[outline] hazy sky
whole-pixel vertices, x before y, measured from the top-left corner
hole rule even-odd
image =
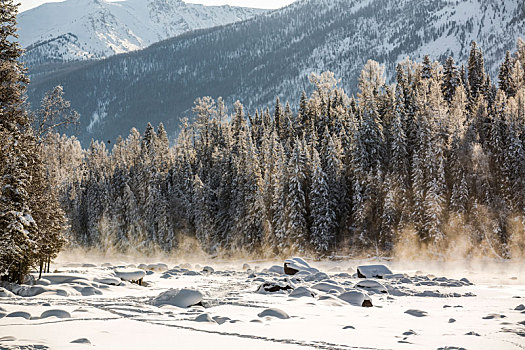
[[[188,0],[185,2],[192,3],[199,3],[207,5],[222,5],[227,4],[235,6],[254,7],[261,8],[265,8],[272,9],[282,7],[291,3],[295,0]],[[20,11],[24,11],[37,6],[46,2],[58,2],[63,0],[18,0],[21,4]],[[108,0],[111,1],[116,1],[114,0]]]

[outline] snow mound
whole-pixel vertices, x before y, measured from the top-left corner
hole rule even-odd
[[[340,294],[338,298],[352,305],[357,306],[361,306],[365,307],[372,306],[372,302],[370,297],[365,293],[361,291],[357,290],[353,290]]]
[[[58,274],[46,274],[44,279],[48,281],[52,284],[59,284],[76,282],[80,280],[88,281],[87,280],[87,278],[79,276],[74,275],[62,274],[56,273]]]
[[[80,291],[81,295],[84,296],[100,295],[104,294],[98,289],[93,287],[89,287],[83,287]]]
[[[16,295],[4,288],[1,288],[0,286],[0,297],[13,297]]]
[[[428,313],[425,311],[414,309],[408,309],[410,310],[406,310],[405,313],[415,317],[423,317],[428,316]]]
[[[282,310],[275,308],[268,308],[257,315],[262,318],[265,317],[273,317],[281,319],[289,319],[290,317],[287,313]]]
[[[137,281],[145,277],[146,273],[142,270],[140,269],[122,268],[118,268],[120,269],[115,269],[115,272],[116,276],[125,281]]]
[[[329,292],[332,290],[334,290],[338,292],[339,293],[344,293],[345,291],[346,290],[342,287],[334,283],[321,282],[312,286],[311,288],[325,292]]]
[[[31,318],[31,314],[27,313],[29,312],[20,311],[16,311],[18,312],[13,312],[8,314],[6,317],[19,318],[17,317],[23,318],[28,320]]]
[[[41,318],[55,317],[60,318],[71,318],[71,317],[70,313],[64,310],[56,309],[52,309],[54,310],[48,310],[43,312],[40,317]]]
[[[359,288],[366,289],[372,291],[376,293],[388,293],[387,288],[383,285],[377,281],[373,280],[366,279],[355,284],[354,288]]]
[[[94,282],[101,283],[101,284],[118,286],[119,285],[122,283],[121,280],[111,277],[105,277],[101,278],[94,278]]]
[[[390,275],[393,273],[392,272],[389,268],[384,265],[361,265],[363,266],[358,266],[357,271],[358,277],[361,278],[383,278],[384,275]]]
[[[314,274],[320,271],[319,270],[310,266],[304,259],[296,257],[297,258],[293,258],[285,260],[284,265],[284,273],[290,275],[295,275],[297,272],[302,271],[306,271],[313,274]]]
[[[216,322],[208,313],[205,313],[201,314],[194,319],[195,322],[206,323],[216,323]]]
[[[184,308],[200,304],[203,299],[203,294],[196,290],[186,289],[177,290],[179,289],[170,289],[160,294],[155,298],[153,299],[152,303],[154,306],[171,305],[179,307]]]
[[[304,297],[315,297],[316,293],[313,291],[305,287],[302,287],[302,286],[293,290],[289,295],[291,297],[297,298]]]

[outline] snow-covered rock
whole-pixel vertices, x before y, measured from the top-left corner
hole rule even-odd
[[[320,271],[319,270],[310,266],[304,259],[297,257],[285,260],[284,265],[284,273],[290,275],[295,275],[297,272],[302,271],[306,271],[313,274],[314,274]]]
[[[146,275],[145,271],[141,269],[121,268],[117,269],[115,269],[115,275],[121,279],[125,281],[138,281],[145,277]]]
[[[325,292],[329,292],[332,290],[334,290],[338,292],[339,293],[344,293],[345,289],[337,284],[325,282],[322,282],[315,284],[310,288]]]
[[[352,305],[359,306],[367,307],[371,307],[372,305],[372,301],[370,297],[365,293],[361,291],[357,290],[353,290],[340,294],[338,298]]]
[[[205,266],[204,268],[203,266],[202,272],[203,272],[207,274],[211,274],[215,272],[215,269],[213,267],[209,266]]]
[[[31,314],[27,312],[23,311],[16,311],[18,312],[13,312],[6,315],[6,317],[17,318],[23,318],[28,320],[31,318]]]
[[[424,317],[428,315],[429,314],[425,311],[420,310],[416,309],[410,309],[405,311],[406,314],[416,317]]]
[[[98,283],[101,283],[107,285],[112,285],[117,286],[121,284],[122,283],[120,279],[115,278],[111,277],[100,277],[102,278],[95,277],[93,280]]]
[[[267,281],[263,283],[257,288],[256,292],[260,294],[285,293],[294,289],[294,285],[287,281]]]
[[[387,274],[391,275],[393,273],[392,272],[389,268],[384,265],[362,265],[357,267],[357,273],[359,278],[383,278],[383,276]]]
[[[320,281],[328,279],[329,277],[326,273],[322,272],[317,272],[315,273],[311,273],[307,274],[304,278],[305,281],[309,282]]]
[[[282,266],[276,265],[274,265],[267,269],[267,272],[271,273],[284,274],[284,270]]]
[[[194,319],[194,321],[202,323],[216,323],[216,322],[208,313],[205,313],[201,314]]]
[[[54,310],[47,310],[42,313],[40,317],[41,319],[50,317],[65,318],[71,318],[71,314],[68,312],[64,310],[56,309],[52,309]]]
[[[289,319],[290,317],[285,311],[275,308],[268,308],[257,315],[260,317],[273,317],[281,319]]]
[[[388,293],[388,291],[386,287],[382,284],[375,280],[373,280],[365,279],[355,284],[354,288],[359,288],[363,289],[370,290],[376,293]]]
[[[297,298],[304,297],[315,297],[316,293],[310,289],[302,286],[296,288],[288,295],[291,297]]]
[[[196,305],[201,304],[203,297],[202,293],[196,290],[186,289],[170,289],[162,293],[152,300],[152,303],[154,306],[171,305],[179,307],[184,308],[190,307]]]

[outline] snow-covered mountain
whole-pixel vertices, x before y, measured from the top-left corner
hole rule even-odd
[[[30,65],[55,62],[103,58],[116,54],[128,52],[144,48],[156,42],[193,30],[223,25],[247,19],[265,12],[265,10],[248,8],[225,6],[206,6],[186,3],[181,0],[129,0],[114,2],[103,0],[67,0],[63,2],[47,3],[22,13],[18,17],[19,39],[22,46],[27,49],[25,57],[26,63]]]
[[[29,93],[33,103],[38,103],[44,92],[59,84],[63,85],[66,96],[81,114],[81,140],[87,142],[92,138],[114,139],[119,135],[127,135],[132,126],[142,127],[148,122],[155,124],[162,121],[171,134],[177,129],[180,117],[187,115],[195,99],[202,96],[223,97],[229,105],[238,99],[251,111],[271,105],[277,96],[292,103],[298,103],[302,89],[309,89],[308,75],[312,72],[333,71],[349,94],[356,92],[357,78],[367,59],[373,59],[385,65],[387,76],[393,77],[397,63],[408,56],[420,61],[426,53],[434,60],[443,62],[451,55],[459,64],[466,63],[472,39],[483,49],[486,69],[494,80],[506,50],[513,50],[519,37],[525,38],[525,1],[518,0],[301,0],[285,8],[246,21],[190,33],[160,42],[140,51],[114,56],[105,60],[64,68],[60,74],[44,74],[34,79]]]

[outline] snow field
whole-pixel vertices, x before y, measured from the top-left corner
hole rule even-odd
[[[204,274],[200,266],[175,266],[163,271],[154,271],[145,266],[144,287],[127,282],[104,284],[99,281],[117,282],[116,271],[126,268],[127,264],[86,267],[79,265],[60,265],[57,273],[46,275],[34,287],[44,288],[43,292],[30,296],[9,295],[6,291],[0,299],[0,347],[17,349],[26,346],[56,349],[68,349],[87,344],[104,349],[166,348],[175,345],[182,349],[241,349],[293,348],[350,349],[390,349],[417,348],[434,349],[452,347],[471,349],[519,349],[525,347],[525,285],[521,277],[499,275],[494,283],[476,282],[475,273],[463,275],[464,280],[433,275],[423,268],[418,274],[397,269],[396,263],[386,263],[393,273],[382,279],[359,279],[356,273],[340,272],[356,270],[358,261],[347,261],[348,267],[335,266],[333,262],[306,263],[311,267],[326,273],[328,278],[316,279],[311,276],[326,277],[319,273],[286,275],[266,270],[274,264],[250,261],[250,267],[242,267],[242,263],[212,263]],[[278,292],[256,292],[263,283],[292,287]],[[15,293],[27,293],[31,286],[3,285]],[[370,299],[373,307],[363,307],[354,301],[357,295]],[[83,296],[78,288],[92,288],[101,292]],[[306,276],[315,279],[306,282]],[[137,269],[132,264],[128,269]]]

